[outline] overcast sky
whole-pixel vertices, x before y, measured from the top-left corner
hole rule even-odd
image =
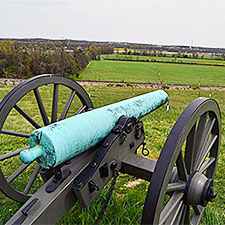
[[[205,46],[214,47],[225,47],[225,0],[125,0],[0,0],[0,37],[5,38],[34,38],[39,37],[43,38],[58,39],[92,40],[97,41],[120,41],[142,43],[159,44]]]

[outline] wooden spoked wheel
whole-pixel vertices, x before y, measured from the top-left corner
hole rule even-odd
[[[149,187],[145,202],[142,218],[142,224],[199,224],[207,203],[217,196],[212,187],[218,156],[221,128],[221,124],[220,111],[218,105],[214,100],[205,98],[198,98],[188,105],[175,124],[165,143],[156,165]]]
[[[51,75],[47,74],[34,77],[23,82],[7,94],[0,104],[0,168],[0,190],[11,199],[23,203],[28,200],[33,185],[38,177],[41,166],[37,160],[30,164],[23,164],[19,159],[19,153],[23,150],[29,147],[29,136],[33,130],[66,118],[72,115],[77,115],[94,107],[86,91],[76,82],[74,80],[57,75]],[[21,119],[18,120],[18,114]]]

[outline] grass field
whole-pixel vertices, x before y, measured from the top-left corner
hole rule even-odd
[[[101,58],[104,59],[120,59],[137,60],[147,60],[151,61],[152,60],[156,60],[160,62],[173,62],[182,63],[180,62],[187,63],[193,63],[200,64],[205,65],[203,64],[218,65],[225,66],[225,62],[224,60],[206,59],[196,58],[198,59],[192,58],[184,58],[168,57],[170,56],[164,57],[145,56],[133,55],[125,55],[111,54],[107,54],[105,55],[101,55]]]
[[[110,61],[106,61],[92,61],[91,62],[87,69],[82,72],[79,77],[80,80],[114,81],[135,82],[159,83],[162,81],[167,84],[174,84],[197,85],[200,83],[200,85],[225,86],[225,68],[221,67],[209,66],[189,65],[161,63],[139,62]]]
[[[137,182],[133,182],[135,185],[128,187],[129,181],[136,181],[137,178],[121,174],[118,180],[109,205],[103,218],[100,224],[140,224],[141,215],[147,189],[149,183],[144,181]],[[151,151],[150,158],[157,159],[168,134],[173,125],[185,107],[194,99],[198,97],[198,92],[194,90],[168,90],[171,108],[167,113],[165,106],[162,107],[143,119],[145,127],[145,131],[147,146]],[[219,91],[214,91],[212,98],[216,99],[220,105],[222,113],[222,131],[221,148],[215,180],[215,190],[218,194],[216,200],[208,205],[203,217],[202,224],[225,224],[225,175],[224,171],[225,165],[225,134],[224,130],[225,124],[224,118],[225,114],[225,92]],[[107,186],[90,207],[83,209],[77,204],[60,220],[58,224],[93,224],[95,219],[100,211],[109,187]],[[127,98],[132,97],[132,89],[129,87],[111,87],[87,86],[85,88],[90,95],[95,107],[99,107],[111,103]],[[10,200],[0,193],[0,224],[4,224],[21,205]],[[13,138],[9,138],[4,135],[0,135],[0,144],[1,154],[14,150],[27,144],[27,139],[23,142]],[[32,128],[27,125],[18,115],[14,110],[6,126],[24,131],[31,132]],[[21,106],[25,110],[39,122],[42,120],[37,115],[37,107],[32,106],[35,101],[31,94],[21,102]],[[43,87],[40,91],[48,114],[49,116],[51,109],[51,100],[52,92]],[[15,162],[9,161],[1,165],[4,172],[10,174],[15,164],[20,163],[17,158]],[[59,91],[61,103],[59,105],[59,113],[63,107],[69,94],[67,90],[63,89]],[[0,101],[12,88],[10,87],[0,87]],[[26,178],[23,176],[15,180],[14,185],[23,187]],[[151,89],[146,89],[134,88],[135,95],[137,95],[151,91]],[[41,185],[41,179],[40,176],[34,186],[33,191]],[[69,113],[70,116],[78,107],[74,102]],[[94,65],[98,67],[98,63],[109,63],[107,62],[93,62],[89,68],[94,69]],[[207,97],[213,93],[206,91],[202,91],[201,95]],[[122,64],[121,70],[127,71],[127,65]],[[109,64],[104,67],[108,68]],[[31,172],[27,171],[28,175]],[[111,63],[112,68],[117,69],[113,67]]]

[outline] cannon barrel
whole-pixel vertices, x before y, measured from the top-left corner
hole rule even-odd
[[[20,159],[25,163],[29,163],[39,158],[42,167],[47,169],[52,168],[70,159],[88,149],[96,145],[107,136],[114,127],[121,116],[124,115],[128,117],[134,117],[139,119],[156,109],[168,101],[168,96],[166,92],[162,90],[159,90],[129,99],[102,107],[97,109],[80,114],[38,129],[32,132],[30,139],[30,149],[22,151],[20,154]]]

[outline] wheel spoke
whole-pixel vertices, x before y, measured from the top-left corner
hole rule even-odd
[[[199,170],[204,161],[208,154],[214,144],[218,137],[218,135],[212,135],[209,139],[206,145],[205,149],[203,149],[199,158],[199,160],[196,165],[197,168],[195,169]]]
[[[164,225],[171,225],[172,223],[171,222],[173,221],[175,213],[176,213],[177,208],[177,206],[175,210],[173,210],[173,211],[168,218],[164,223]]]
[[[200,153],[200,147],[202,144],[204,131],[207,118],[208,114],[209,113],[206,113],[204,114],[200,117],[196,133],[196,137],[197,137],[195,141],[195,147],[194,151],[195,157],[194,155],[195,163]]]
[[[174,193],[162,211],[160,217],[160,221],[159,223],[160,225],[164,223],[168,218],[175,208],[182,202],[183,194],[184,193]]]
[[[186,183],[182,183],[177,182],[173,183],[168,184],[167,190],[167,194],[169,192],[179,191],[183,191],[185,189],[186,185]]]
[[[214,124],[216,120],[215,118],[210,118],[208,122],[204,131],[202,139],[201,146],[199,146],[199,150],[198,153],[195,158],[195,164],[198,164],[201,156],[201,154],[203,150],[204,149],[205,149],[207,142],[207,141],[212,130]]]
[[[28,138],[30,137],[30,134],[29,134],[18,132],[7,130],[1,130],[0,133],[9,135],[21,137]]]
[[[86,105],[83,106],[79,109],[78,109],[74,115],[78,115],[79,114],[84,110],[86,109]]]
[[[63,110],[60,116],[59,120],[61,120],[65,118],[67,114],[71,104],[76,93],[76,91],[72,90],[70,95],[69,98],[68,98]]]
[[[175,220],[177,221],[177,218],[180,213],[180,210],[184,210],[182,209],[183,207],[183,202],[181,201],[177,207],[173,211],[170,215],[168,219],[166,220],[165,225],[169,225],[174,224]]]
[[[20,175],[31,163],[27,164],[23,164],[12,174],[7,178],[7,182],[10,183]]]
[[[29,147],[24,147],[26,148],[22,148],[12,152],[5,154],[1,156],[0,157],[0,161],[4,161],[4,160],[8,159],[17,155],[19,155],[20,152],[24,150],[29,149]]]
[[[14,107],[25,119],[29,122],[37,129],[41,127],[41,126],[32,119],[24,110],[17,105],[14,106]]]
[[[181,224],[181,220],[184,212],[185,206],[184,204],[181,204],[180,208],[177,212],[177,213],[174,218],[176,220],[172,223],[171,224],[181,225],[179,224]]]
[[[27,185],[24,191],[24,194],[28,194],[37,176],[41,167],[39,163],[34,170],[32,174],[30,179],[29,180]]]
[[[193,168],[194,154],[194,150],[196,134],[196,123],[195,123],[190,132],[188,135],[185,148],[185,162],[187,170],[188,175],[189,174],[191,173]]]
[[[53,123],[57,121],[57,116],[58,100],[58,96],[59,86],[58,84],[54,84],[53,96],[52,111],[51,119],[51,123]]]
[[[192,217],[191,220],[191,224],[196,225],[200,223],[201,218],[204,211],[204,208],[201,206],[197,206],[193,207],[195,212]]]
[[[190,223],[190,206],[189,205],[185,205],[184,208],[182,216],[180,223],[180,224],[189,225]]]
[[[45,126],[49,124],[49,122],[47,114],[44,106],[43,103],[40,93],[38,89],[39,88],[35,88],[34,91],[35,96],[37,101],[40,112]]]
[[[179,179],[183,181],[187,181],[187,171],[186,167],[182,153],[182,152],[181,150],[179,154],[176,162],[178,174]]]
[[[202,173],[212,165],[212,164],[215,160],[215,158],[214,157],[210,157],[207,161],[203,163],[199,170],[200,173]]]
[[[203,149],[204,148],[206,144],[210,134],[215,123],[216,119],[214,118],[212,118],[210,117],[205,129],[204,132],[202,139],[202,146],[201,144],[200,149]]]
[[[196,215],[200,215],[201,211],[200,207],[198,206],[192,206]]]

